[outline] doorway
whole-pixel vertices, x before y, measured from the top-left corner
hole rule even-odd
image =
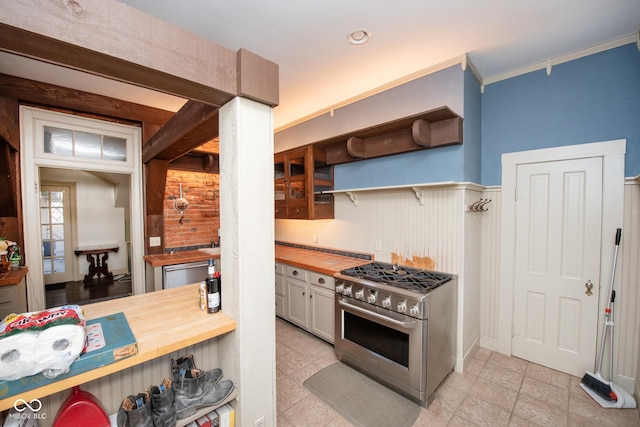
[[[577,376],[594,368],[597,334],[606,301],[601,290],[607,288],[614,246],[607,244],[609,235],[622,226],[623,216],[624,159],[626,140],[613,141],[503,154],[502,191],[504,195],[502,209],[500,295],[498,350],[502,353],[516,356]],[[585,284],[589,281],[593,284],[593,295],[587,295]]]
[[[48,183],[42,182],[40,193],[40,221],[42,249],[44,284],[47,285],[75,280],[74,275],[74,261],[72,249],[73,243],[72,233],[75,227],[72,214],[75,201],[75,186],[71,183]]]
[[[92,246],[118,246],[117,254],[109,254],[109,267],[115,273],[129,273],[133,294],[144,293],[144,244],[140,128],[107,122],[22,106],[20,110],[21,146],[22,188],[35,188],[36,192],[24,191],[23,203],[25,247],[43,248],[45,226],[34,227],[30,224],[43,224],[45,211],[41,206],[42,193],[56,189],[43,184],[49,182],[74,184],[77,202],[71,212],[75,217],[69,223],[69,236],[56,236],[53,242],[59,242],[58,237],[64,237],[64,245],[58,245],[58,266],[64,252],[65,261],[71,260],[71,280],[81,279],[89,272],[88,261],[75,256],[74,248]],[[46,260],[43,251],[30,251],[25,254],[30,279],[27,284],[28,307],[30,311],[45,309],[46,304],[45,285],[56,277],[48,278]]]

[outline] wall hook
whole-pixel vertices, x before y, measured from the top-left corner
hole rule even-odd
[[[491,202],[491,199],[482,199],[481,197],[481,199],[475,202],[470,205],[468,205],[466,211],[473,212],[481,212],[488,211],[488,210],[485,206]]]

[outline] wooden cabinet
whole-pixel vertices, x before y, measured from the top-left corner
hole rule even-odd
[[[17,284],[0,286],[0,319],[12,313],[22,313],[27,311],[26,290],[25,278],[22,278]]]
[[[324,149],[310,145],[275,154],[274,159],[274,184],[275,218],[302,219],[332,219],[334,215],[333,195],[322,191],[333,190],[333,167],[326,164],[326,155]]]
[[[276,263],[276,315],[281,317],[299,326],[313,334],[329,342],[334,343],[334,298],[335,281],[332,276],[318,273],[289,265]],[[285,308],[280,308],[281,303]]]

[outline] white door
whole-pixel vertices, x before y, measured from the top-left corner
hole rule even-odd
[[[72,189],[70,185],[43,185],[40,194],[40,222],[42,241],[42,255],[44,279],[45,284],[59,283],[73,281],[73,258],[71,233],[72,229],[71,215]]]
[[[602,157],[517,165],[516,190],[516,226],[513,328],[512,355],[581,377],[587,369],[592,370],[595,356],[598,316],[602,213]],[[590,293],[586,286],[587,282],[594,285]]]

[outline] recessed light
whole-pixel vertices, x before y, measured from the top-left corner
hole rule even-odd
[[[370,39],[371,35],[372,34],[365,30],[356,30],[352,32],[347,36],[347,41],[352,44],[357,45],[363,44],[365,43]]]

